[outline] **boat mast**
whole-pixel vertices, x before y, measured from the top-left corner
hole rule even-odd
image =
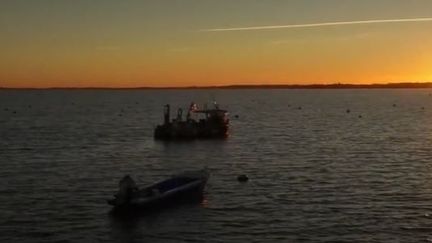
[[[165,125],[169,124],[170,120],[170,106],[168,103],[166,106],[165,104],[164,111],[164,123]]]

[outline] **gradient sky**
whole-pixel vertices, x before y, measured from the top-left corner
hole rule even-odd
[[[213,29],[314,24],[335,22],[432,18],[432,0],[202,0],[152,0],[130,1],[104,0],[0,0],[0,87],[111,87],[216,85],[237,84],[300,84],[323,83],[379,83],[413,81],[432,81],[432,21],[358,24],[293,28],[217,31],[208,31]]]

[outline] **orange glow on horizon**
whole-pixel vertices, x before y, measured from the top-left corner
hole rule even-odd
[[[409,82],[431,82],[432,46],[432,16],[429,16],[432,8],[432,1],[419,2],[415,4],[400,0],[394,0],[391,5],[371,1],[367,3],[353,1],[336,7],[338,0],[333,3],[316,2],[312,5],[301,1],[276,1],[272,4],[248,3],[246,7],[243,1],[216,2],[212,3],[202,2],[191,7],[190,3],[182,6],[162,1],[141,1],[125,4],[107,0],[103,8],[94,3],[88,3],[89,12],[83,12],[84,6],[81,2],[48,4],[36,1],[26,4],[11,1],[0,8],[2,23],[0,30],[4,33],[0,47],[0,87],[21,88],[78,87],[107,87],[111,88],[204,86],[294,84],[363,84]],[[240,12],[228,12],[223,4],[231,5]],[[248,26],[253,26],[248,31],[242,30]],[[303,12],[298,9],[307,9],[311,12]],[[223,31],[208,31],[217,29]]]

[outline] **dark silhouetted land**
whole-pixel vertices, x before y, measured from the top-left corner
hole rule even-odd
[[[299,84],[289,85],[271,85],[273,84],[265,85],[236,85],[214,86],[201,86],[173,87],[107,87],[62,87],[40,88],[18,88],[0,87],[0,89],[66,89],[151,89],[149,90],[156,89],[404,89],[408,88],[417,89],[428,88],[432,88],[432,82],[406,82],[404,83],[397,83],[375,84],[343,84],[339,83],[331,84],[307,84],[303,85]]]

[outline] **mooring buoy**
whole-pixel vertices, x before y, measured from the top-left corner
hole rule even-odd
[[[244,175],[239,175],[237,178],[238,181],[241,182],[245,182],[249,180],[248,176],[243,174]]]

